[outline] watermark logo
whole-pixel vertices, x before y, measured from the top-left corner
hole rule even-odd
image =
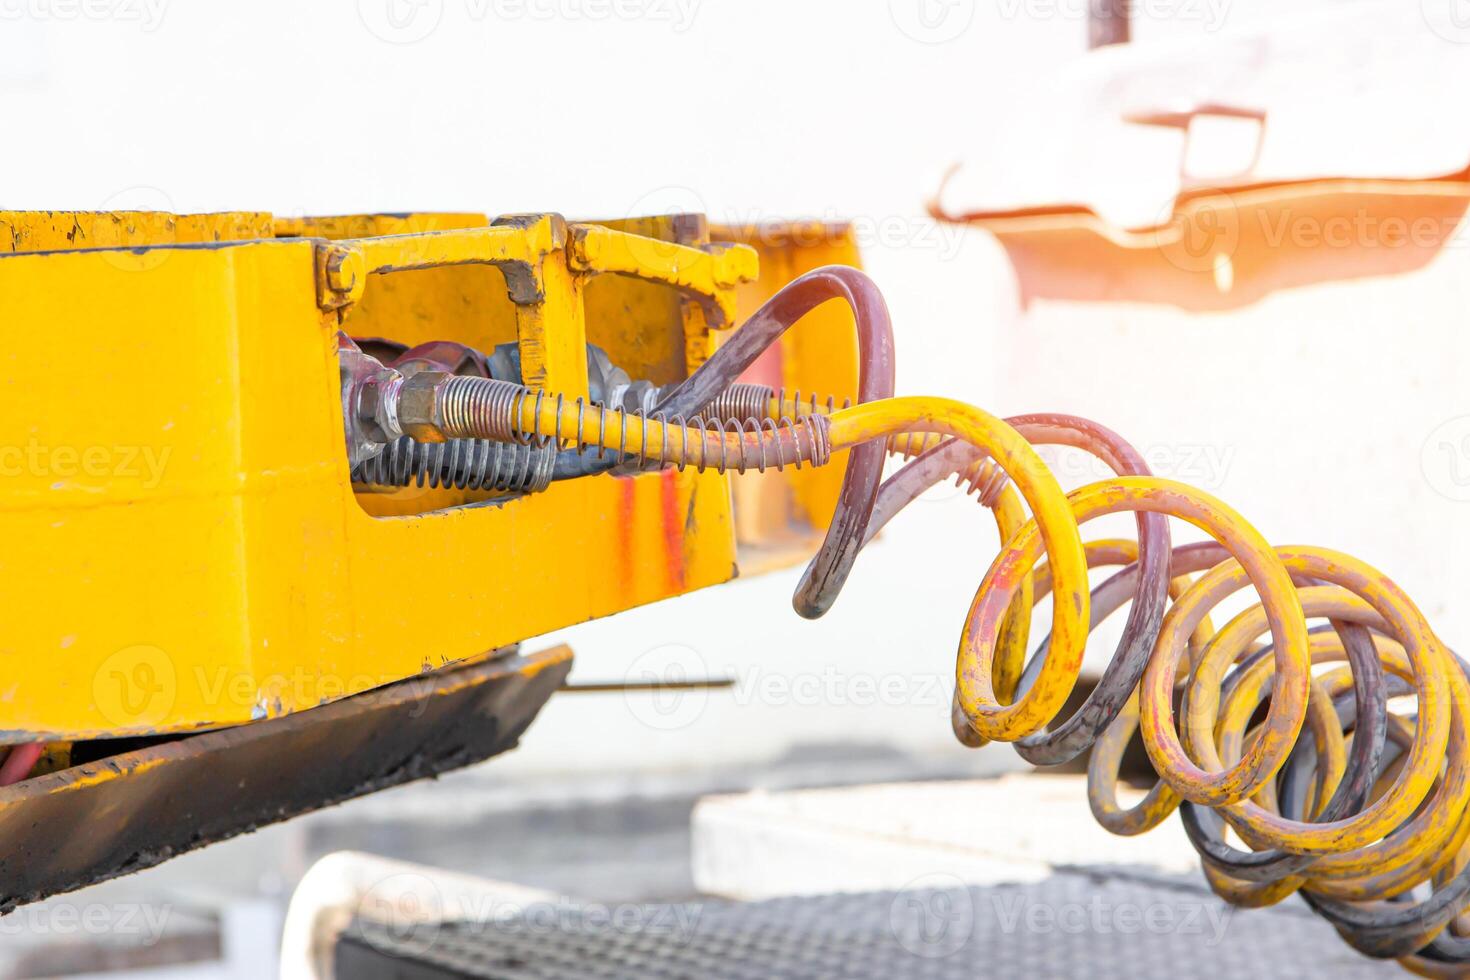
[[[139,184],[120,189],[99,202],[90,230],[90,238],[77,241],[77,247],[111,248],[115,249],[174,244],[177,239],[175,207],[170,195],[156,186]],[[161,265],[171,253],[166,249],[150,248],[142,252],[110,253],[105,256],[108,263],[125,271],[148,271]]]
[[[914,956],[926,959],[937,959],[955,955],[969,944],[976,927],[976,906],[974,894],[963,881],[954,875],[934,873],[912,880],[892,900],[889,911],[890,932],[902,947]]]
[[[626,209],[623,216],[625,220],[686,214],[709,215],[709,210],[705,201],[697,191],[683,185],[666,185],[643,194]],[[634,235],[625,241],[629,260],[636,265],[657,267],[675,259],[679,253],[679,246],[675,243],[643,235]]]
[[[625,702],[631,714],[644,725],[659,731],[677,731],[694,724],[703,714],[709,700],[709,689],[701,683],[708,674],[708,666],[703,657],[692,648],[681,644],[666,644],[643,652],[633,661],[625,675],[625,681],[634,687],[624,691]]]
[[[100,665],[93,678],[93,700],[101,715],[113,726],[120,729],[140,729],[158,727],[165,721],[176,700],[178,688],[176,669],[172,660],[162,649],[147,645],[136,645],[114,652]]]
[[[357,906],[356,931],[370,945],[391,950],[397,955],[425,953],[436,943],[444,917],[444,898],[437,885],[426,876],[408,871],[388,876],[376,882],[362,896]],[[369,923],[380,928],[369,928]]]
[[[1443,39],[1455,43],[1470,43],[1470,0],[1420,0],[1421,13],[1430,30]]]
[[[976,11],[976,0],[889,0],[890,16],[896,27],[906,36],[920,43],[936,45],[953,41],[967,32],[974,22]]]
[[[430,36],[440,25],[444,12],[444,0],[357,0],[359,20],[372,35],[389,44],[404,45],[420,42]]]
[[[1170,212],[1157,229],[1157,246],[1166,260],[1180,270],[1196,274],[1211,274],[1222,292],[1227,292],[1233,283],[1233,255],[1239,246],[1241,237],[1241,216],[1233,198],[1229,193],[1221,192],[1196,199],[1177,211],[1170,207]]]
[[[1447,420],[1435,429],[1426,440],[1421,451],[1421,467],[1427,481],[1434,490],[1442,496],[1453,501],[1462,502],[1470,501],[1470,414]]]

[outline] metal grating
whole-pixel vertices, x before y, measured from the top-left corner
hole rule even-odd
[[[1294,903],[1268,910],[1233,910],[1192,882],[1123,878],[1110,874],[1062,873],[1036,883],[973,887],[933,880],[935,887],[742,903],[717,902],[607,907],[587,905],[546,906],[472,921],[397,925],[358,920],[338,944],[337,975],[362,980],[472,978],[488,980],[694,980],[892,980],[896,978],[963,980],[985,976],[1116,978],[1126,980],[1208,975],[1212,977],[1343,978],[1402,975],[1392,964],[1366,960],[1349,951],[1330,929]]]

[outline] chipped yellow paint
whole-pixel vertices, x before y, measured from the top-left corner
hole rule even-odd
[[[184,215],[147,211],[72,211],[28,212],[0,211],[0,252],[33,252],[102,247],[126,247],[167,244],[194,244],[267,238],[273,234],[272,215],[261,212],[225,212],[209,214]]]

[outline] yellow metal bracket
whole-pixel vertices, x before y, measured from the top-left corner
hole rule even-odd
[[[545,257],[566,248],[567,226],[559,214],[507,216],[488,226],[346,240],[318,242],[317,252],[318,305],[324,310],[341,310],[360,299],[368,275],[477,264],[498,266],[505,276],[511,300],[519,305],[542,303],[546,294],[542,268]]]
[[[580,272],[618,274],[668,285],[700,303],[705,309],[708,325],[717,329],[732,326],[736,318],[735,286],[755,280],[758,269],[757,253],[748,246],[718,243],[698,247],[654,239],[593,224],[572,224],[569,253],[571,267]]]
[[[754,279],[758,270],[757,254],[747,246],[722,243],[695,246],[660,240],[592,224],[569,224],[557,214],[505,215],[487,226],[319,242],[316,255],[318,306],[323,310],[341,312],[361,299],[368,276],[460,265],[485,264],[497,266],[505,276],[510,300],[516,304],[523,377],[526,384],[575,396],[587,394],[585,363],[586,329],[581,280],[596,274],[614,274],[669,286],[700,305],[709,328],[731,327],[736,319],[736,286]]]

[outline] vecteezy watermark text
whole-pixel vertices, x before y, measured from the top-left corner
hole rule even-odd
[[[1104,11],[1099,16],[1123,16],[1133,22],[1150,21],[1199,23],[1207,33],[1221,29],[1228,17],[1233,0],[1121,0],[1113,5],[1115,13]],[[1002,19],[1055,20],[1085,21],[1094,16],[1092,0],[995,0]]]
[[[1214,898],[1160,897],[1145,902],[1095,892],[1085,898],[1067,899],[1021,887],[975,888],[948,873],[933,873],[916,879],[895,895],[889,910],[890,932],[903,948],[917,957],[932,959],[954,956],[977,942],[1018,935],[1051,936],[1065,935],[1118,936],[1197,935],[1205,947],[1212,948],[1224,941],[1235,908]]]
[[[22,20],[70,22],[80,20],[137,23],[144,32],[153,32],[161,25],[170,0],[0,0],[0,21],[17,21]]]
[[[153,727],[165,721],[185,686],[199,702],[221,714],[248,715],[260,719],[353,696],[359,704],[389,703],[397,697],[409,702],[408,717],[417,718],[426,710],[433,681],[426,676],[399,677],[392,674],[342,674],[297,667],[290,671],[259,675],[222,666],[208,667],[200,662],[182,670],[172,656],[156,646],[142,644],[115,651],[100,663],[93,677],[93,703],[109,722],[121,729]]]
[[[668,25],[674,33],[684,33],[694,25],[702,0],[454,0],[465,19],[475,23],[493,21],[502,23],[529,22],[577,21],[597,23],[622,22],[627,23],[642,22]],[[424,40],[437,31],[444,19],[447,0],[358,0],[359,19],[369,32],[381,40],[394,44],[412,44]]]
[[[1159,901],[1149,902],[1111,901],[1096,893],[1084,901],[1051,902],[1034,899],[1022,893],[991,896],[990,902],[996,923],[1003,934],[1027,933],[1043,935],[1200,935],[1207,947],[1217,946],[1222,942],[1234,909],[1230,905],[1216,901]]]
[[[457,934],[563,934],[572,931],[585,935],[655,936],[683,945],[695,935],[704,907],[696,902],[668,905],[582,903],[563,898],[528,902],[509,900],[494,894],[444,890],[432,878],[411,871],[387,876],[373,884],[359,899],[355,926],[370,945],[379,942],[381,929],[396,949],[410,948],[425,952],[436,943],[443,921],[454,921]]]
[[[1225,483],[1236,456],[1235,446],[1203,443],[1169,443],[1141,446],[1140,453],[1153,474],[1190,483],[1201,489],[1211,490],[1220,488]],[[1059,446],[1043,446],[1038,448],[1039,455],[1056,476],[1068,485],[1079,485],[1109,478],[1114,475],[1107,465],[1092,455],[1069,450]]]
[[[172,906],[131,903],[79,903],[68,901],[56,901],[21,907],[0,919],[0,936],[68,937],[81,936],[139,936],[143,945],[152,946],[160,941],[172,912]]]
[[[0,478],[17,478],[26,476],[62,481],[83,477],[97,479],[109,478],[135,480],[145,489],[154,489],[159,485],[172,453],[172,446],[96,445],[82,447],[70,445],[49,445],[32,438],[25,445],[0,445]]]

